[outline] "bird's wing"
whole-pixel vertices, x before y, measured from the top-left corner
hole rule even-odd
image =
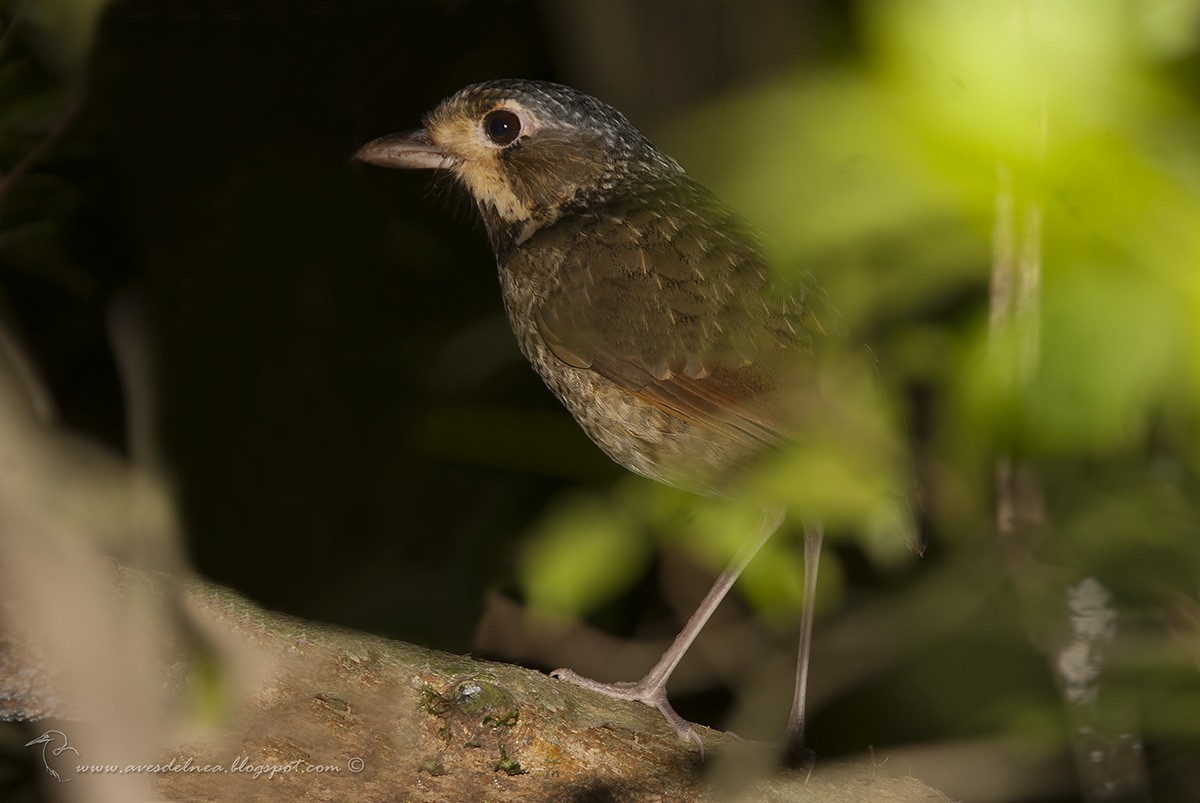
[[[762,259],[748,239],[734,228],[734,222],[696,214],[695,210],[646,205],[630,211],[610,210],[581,216],[571,228],[555,227],[544,232],[538,245],[559,256],[559,279],[537,312],[538,331],[554,354],[571,366],[591,369],[646,401],[684,421],[718,431],[751,448],[780,441],[787,428],[785,411],[781,409],[781,367],[812,348],[813,334],[821,328],[796,294],[779,293]]]

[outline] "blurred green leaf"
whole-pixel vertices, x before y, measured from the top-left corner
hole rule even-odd
[[[575,494],[563,497],[551,507],[529,537],[520,565],[520,578],[532,608],[562,616],[576,616],[587,612],[625,590],[642,572],[650,556],[650,541],[642,532],[638,522],[630,518],[624,509],[597,495]]]
[[[17,24],[31,40],[43,58],[58,72],[64,74],[77,74],[85,63],[94,37],[98,18],[109,0],[25,0],[12,3]]]

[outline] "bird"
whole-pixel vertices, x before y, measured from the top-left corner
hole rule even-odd
[[[504,306],[523,355],[596,445],[622,467],[652,480],[707,496],[732,496],[739,476],[760,456],[791,442],[799,389],[812,382],[815,349],[827,337],[821,290],[812,282],[785,282],[768,268],[755,231],[745,220],[654,145],[618,110],[578,89],[542,80],[504,79],[472,84],[449,96],[424,117],[422,129],[382,136],[361,146],[354,158],[380,167],[436,170],[453,177],[474,199],[495,255]],[[755,553],[782,526],[786,509],[766,504],[757,527],[658,661],[639,682],[603,683],[561,668],[551,675],[617,699],[640,701],[657,709],[680,736],[704,749],[696,730],[670,704],[665,687],[672,672]],[[793,703],[784,738],[793,751],[805,751],[805,703],[816,583],[823,531],[819,523],[804,524],[804,603]]]

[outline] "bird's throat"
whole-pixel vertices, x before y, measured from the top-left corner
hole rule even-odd
[[[525,243],[538,232],[555,224],[561,216],[557,211],[553,214],[533,213],[522,219],[510,220],[501,215],[498,209],[477,198],[477,205],[489,236],[489,240],[496,256],[501,259],[512,249]]]

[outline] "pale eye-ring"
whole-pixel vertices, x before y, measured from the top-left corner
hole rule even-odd
[[[507,146],[517,139],[521,132],[521,121],[517,114],[507,109],[501,108],[490,112],[483,118],[482,125],[485,134],[491,142],[499,146]]]

